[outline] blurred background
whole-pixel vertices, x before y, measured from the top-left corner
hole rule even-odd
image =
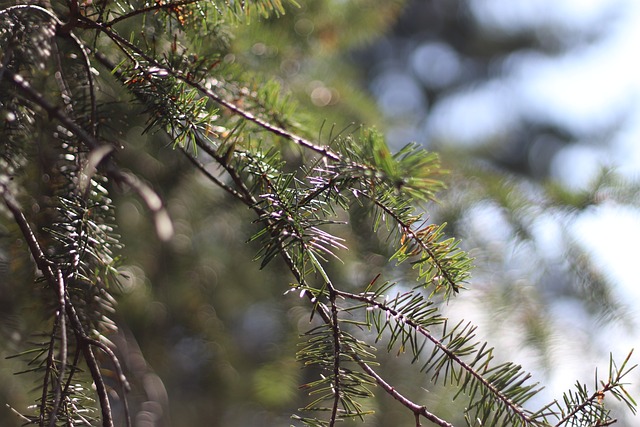
[[[377,126],[396,149],[413,140],[440,153],[445,167],[451,171],[439,204],[427,207],[427,216],[434,222],[448,222],[447,232],[459,238],[477,260],[467,291],[444,307],[448,317],[470,319],[504,358],[520,363],[547,387],[534,405],[558,398],[578,380],[592,387],[594,370],[607,371],[609,352],[619,361],[637,344],[639,292],[636,269],[640,226],[638,187],[640,167],[640,3],[635,0],[427,0],[415,1],[313,0],[288,9],[286,16],[240,28],[225,59],[275,77],[300,105],[300,120],[311,136],[324,143],[353,122]],[[292,424],[288,417],[307,401],[297,386],[311,379],[294,360],[300,334],[310,328],[307,311],[295,294],[283,295],[292,279],[275,261],[264,270],[251,261],[259,249],[246,242],[254,232],[252,215],[192,169],[159,134],[145,134],[139,106],[133,105],[110,112],[122,124],[129,147],[120,162],[143,176],[161,194],[174,221],[176,236],[163,244],[155,236],[148,212],[134,195],[116,192],[117,220],[125,244],[122,286],[116,318],[121,331],[111,339],[121,348],[123,363],[135,382],[132,397],[136,426],[271,426]],[[403,359],[380,350],[381,372],[406,393],[457,425],[464,424],[450,400],[452,391],[433,386]],[[345,258],[365,272],[384,267],[390,253],[382,238],[361,232],[362,213],[354,210],[346,237],[352,250]],[[15,351],[31,327],[17,322],[11,313],[30,308],[6,280],[0,298],[6,310],[2,321],[5,355]],[[377,411],[362,425],[382,427],[413,424],[413,416],[384,395],[369,404]],[[29,404],[17,361],[0,366],[2,400],[21,408]],[[621,411],[619,426],[636,426],[639,420]],[[3,408],[4,425],[20,425],[13,414]],[[0,266],[7,277],[19,269],[5,261]],[[20,251],[16,242],[0,255],[13,262],[9,250]],[[352,281],[353,271],[346,268],[334,273]],[[640,376],[635,375],[631,393],[638,396]]]

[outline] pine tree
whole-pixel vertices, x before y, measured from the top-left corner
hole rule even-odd
[[[326,60],[344,42],[343,32],[350,30],[354,39],[366,39],[399,10],[401,2],[375,1],[366,9],[358,2],[316,2],[303,6],[307,15],[326,18],[316,37],[303,38],[305,22],[298,20],[293,26],[300,39],[277,28],[300,4],[275,0],[235,1],[72,1],[67,2],[0,4],[0,115],[2,122],[0,193],[4,202],[2,258],[9,258],[9,269],[1,271],[4,304],[17,301],[30,312],[8,311],[28,338],[16,340],[13,358],[24,361],[23,375],[36,379],[35,405],[11,406],[18,420],[35,425],[133,425],[128,397],[138,381],[131,362],[121,363],[135,353],[117,333],[116,298],[124,280],[121,257],[123,236],[119,236],[114,196],[130,190],[145,207],[159,242],[172,240],[176,227],[161,196],[162,186],[149,185],[141,173],[122,166],[135,151],[137,134],[151,135],[174,162],[177,156],[209,185],[202,197],[225,197],[244,209],[243,226],[261,269],[284,268],[289,277],[279,276],[280,293],[299,296],[310,320],[295,357],[309,379],[300,388],[309,399],[292,418],[297,425],[332,426],[342,420],[367,419],[374,394],[388,396],[413,415],[417,426],[426,420],[441,427],[454,425],[435,409],[401,391],[401,386],[383,375],[376,352],[382,349],[404,358],[431,383],[448,387],[467,425],[560,426],[602,426],[614,423],[606,404],[612,395],[635,411],[635,402],[623,386],[632,367],[629,356],[618,364],[612,360],[605,375],[590,386],[580,382],[559,399],[532,409],[528,404],[541,388],[521,366],[497,356],[490,345],[476,338],[476,328],[470,321],[452,322],[442,314],[443,304],[452,304],[468,282],[473,261],[441,224],[429,222],[429,212],[446,174],[437,155],[411,143],[394,153],[376,129],[322,125],[299,113],[296,101],[286,95],[287,86],[304,83],[268,78],[256,63],[233,49],[233,34],[256,31],[262,36],[286,39],[290,50],[272,55],[295,55],[306,48],[320,49]],[[367,267],[346,249],[357,244],[352,227],[366,230],[390,251],[389,264]],[[331,105],[333,96],[330,88],[315,86],[318,104]],[[139,107],[142,120],[124,116],[133,106]],[[361,15],[365,24],[346,29],[345,24]],[[301,59],[295,66],[312,67],[319,64]],[[253,44],[254,51],[262,55],[268,46]],[[344,102],[333,110],[350,109]]]

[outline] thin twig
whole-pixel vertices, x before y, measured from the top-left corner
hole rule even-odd
[[[110,347],[104,343],[98,340],[91,338],[87,336],[83,336],[83,340],[93,346],[100,348],[109,358],[113,364],[117,374],[119,382],[121,383],[126,391],[130,391],[131,388],[129,383],[127,380],[118,358]]]
[[[382,302],[376,301],[375,299],[360,295],[337,290],[337,294],[345,298],[366,303],[370,306],[378,308],[386,312],[391,316],[402,320],[407,325],[411,327],[430,341],[441,351],[446,354],[449,359],[453,361],[479,382],[516,414],[526,423],[533,423],[534,421],[529,418],[520,406],[516,404],[502,392],[492,383],[484,377],[471,366],[460,358],[455,352],[448,348],[446,344],[441,341],[412,319],[406,316]]]
[[[444,278],[449,285],[449,287],[454,293],[458,293],[461,286],[460,284],[456,282],[447,269],[437,257],[433,250],[424,240],[419,237],[410,225],[404,221],[392,210],[375,198],[373,194],[369,194],[365,192],[361,192],[361,194],[370,200],[388,215],[393,218],[396,223],[400,226],[402,233],[415,242],[428,256],[437,269],[439,275]]]
[[[40,426],[44,426],[46,416],[47,412],[48,402],[47,396],[49,392],[49,382],[54,383],[55,347],[55,336],[59,327],[59,321],[60,317],[59,315],[55,318],[54,322],[49,340],[45,372],[43,380],[39,413],[39,422]],[[57,386],[56,387],[56,395],[54,399],[54,407],[52,408],[50,420],[55,424],[57,417],[57,406],[60,398]]]
[[[422,416],[428,420],[441,427],[454,427],[453,425],[446,421],[429,412],[425,406],[419,405],[413,402],[404,396],[388,383],[372,368],[365,362],[353,353],[352,356],[357,363],[361,366],[363,370],[375,380],[377,384],[383,388],[387,393],[403,405],[411,410],[415,414]]]
[[[271,133],[282,137],[311,150],[330,160],[338,162],[344,162],[341,156],[327,147],[318,145],[308,140],[260,118],[218,95],[212,91],[184,76],[179,72],[166,67],[120,36],[105,24],[88,21],[87,26],[93,26],[103,32],[121,47],[125,47],[141,57],[151,66],[157,67],[177,79],[196,89],[213,101],[247,120],[256,124]],[[442,427],[453,427],[452,425],[432,414],[423,406],[414,403],[398,392],[378,375],[366,362],[362,360],[353,352],[349,352],[350,356],[389,394],[408,408],[414,413],[424,417]],[[258,207],[256,200],[234,169],[225,161],[214,156],[218,162],[224,167],[241,191],[230,191],[231,194],[253,209],[262,218],[266,218],[263,210]],[[304,286],[306,281],[288,252],[284,248],[279,252],[300,285]],[[314,302],[316,310],[327,324],[332,324],[332,317],[325,305]],[[200,147],[208,146],[201,141],[196,141]],[[272,224],[269,220],[265,219],[267,227]],[[216,184],[220,185],[220,181],[212,180]],[[367,169],[362,164],[359,169]],[[130,52],[124,52],[131,58]]]
[[[158,237],[167,241],[173,234],[173,227],[168,214],[160,198],[155,191],[135,176],[118,169],[112,161],[109,153],[102,161],[106,173],[118,182],[125,183],[137,193],[154,215]],[[21,76],[3,67],[7,74],[14,82],[19,91],[28,99],[40,106],[49,116],[58,120],[70,131],[74,134],[91,150],[100,149],[104,144],[100,142],[61,110],[46,99],[42,94],[37,91]]]
[[[570,410],[565,416],[554,425],[554,427],[559,427],[568,422],[572,418],[589,406],[595,401],[602,397],[603,393],[609,392],[613,388],[613,384],[610,382],[604,385],[602,389],[596,391],[587,399],[579,405],[577,405]],[[603,426],[613,424],[618,420],[610,420],[610,422],[606,424],[598,424],[599,426]]]
[[[90,371],[95,385],[102,412],[103,427],[113,427],[114,425],[107,391],[103,381],[99,366],[94,356],[90,345],[84,342],[82,338],[87,337],[81,322],[72,304],[68,300],[65,306],[66,313],[70,320],[72,328],[76,336],[76,340],[82,348],[83,354]],[[52,287],[56,285],[56,276],[54,272],[55,264],[48,260],[41,248],[38,241],[21,209],[5,184],[0,183],[0,194],[19,227],[26,241],[32,255],[38,267]]]
[[[63,390],[62,385],[66,372],[67,366],[68,350],[66,318],[66,300],[65,296],[66,290],[66,284],[61,270],[56,268],[57,281],[58,307],[56,317],[56,322],[59,322],[60,337],[60,360],[55,388],[55,394],[50,418],[49,427],[55,427],[58,416],[58,411],[63,395]],[[51,342],[51,350],[55,349],[55,341]],[[46,402],[45,398],[42,402]]]
[[[338,315],[338,309],[336,303],[336,293],[332,288],[330,291],[330,300],[332,321],[330,325],[333,333],[334,349],[333,359],[334,364],[333,369],[334,382],[333,387],[334,399],[329,426],[332,427],[335,425],[338,412],[341,392],[340,370],[341,346],[340,331]]]
[[[102,427],[114,427],[113,416],[108,396],[108,392],[97,361],[93,352],[92,346],[87,343],[81,344],[84,358],[88,366],[92,376],[100,404],[102,417]]]
[[[110,27],[121,21],[131,18],[138,15],[154,11],[165,9],[171,9],[196,3],[203,1],[201,0],[185,0],[181,1],[173,2],[170,1],[166,3],[161,1],[159,1],[153,5],[141,8],[117,17],[108,22],[104,23],[105,26]]]
[[[131,427],[131,418],[129,412],[128,400],[126,398],[126,394],[131,391],[131,387],[124,373],[124,371],[117,356],[109,346],[98,340],[86,336],[82,339],[87,343],[100,349],[108,356],[115,369],[118,378],[118,382],[121,386],[122,400],[125,416],[125,422],[127,427]]]
[[[208,171],[204,165],[195,158],[195,156],[190,153],[185,149],[181,148],[180,150],[189,161],[199,170],[212,182],[224,190],[228,193],[237,198],[244,201],[244,196],[236,190],[223,182],[218,178]],[[217,158],[214,160],[218,160]]]
[[[104,33],[118,44],[126,47],[149,63],[149,65],[154,67],[181,81],[197,90],[216,103],[271,133],[282,137],[334,161],[339,161],[343,160],[341,156],[326,146],[318,145],[311,141],[264,120],[256,116],[252,113],[225,99],[211,90],[198,83],[193,81],[189,76],[185,76],[180,72],[167,67],[162,64],[104,24],[90,20],[87,18],[82,18],[86,26],[95,28]]]

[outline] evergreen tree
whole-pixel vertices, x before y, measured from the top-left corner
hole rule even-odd
[[[230,386],[243,399],[250,389],[231,385],[229,369],[209,370],[206,363],[237,364],[233,347],[245,346],[262,368],[252,378],[252,388],[261,404],[282,413],[293,356],[305,371],[292,379],[302,382],[293,417],[295,425],[335,425],[339,420],[367,419],[385,395],[420,425],[426,420],[436,425],[601,426],[613,423],[607,404],[613,396],[635,411],[635,403],[624,387],[631,357],[615,363],[589,387],[581,381],[562,397],[547,404],[529,404],[541,388],[520,365],[495,355],[492,346],[476,338],[472,322],[451,322],[442,312],[468,284],[472,260],[441,224],[428,220],[437,193],[445,187],[438,155],[411,144],[393,152],[378,131],[347,124],[366,118],[366,104],[353,90],[321,76],[338,63],[336,53],[388,26],[402,4],[388,1],[356,2],[319,1],[304,5],[276,0],[145,2],[70,1],[44,3],[0,3],[0,115],[2,122],[0,193],[4,202],[0,278],[3,333],[12,362],[23,361],[22,381],[1,390],[18,423],[42,425],[169,425],[166,390],[151,366],[181,372],[184,389],[196,394],[217,386],[220,400]],[[422,403],[428,399],[406,393],[387,370],[383,349],[411,365],[435,393],[454,399],[454,409]],[[300,343],[285,342],[269,357],[264,334],[279,332],[273,315],[255,312],[284,293],[279,314],[304,327]],[[309,111],[319,106],[330,123],[302,113],[289,92],[308,91]],[[137,250],[145,271],[121,256],[151,244],[161,248],[151,256]],[[191,245],[212,270],[196,272],[206,264],[173,255],[187,252]],[[172,407],[173,423],[190,425],[188,410]],[[213,425],[226,422],[215,411],[198,420]],[[152,337],[136,335],[146,321],[156,328]],[[280,64],[280,75],[264,76],[270,61]],[[247,272],[252,250],[262,273]],[[185,277],[167,277],[175,269],[189,272]],[[285,422],[277,417],[257,424]],[[35,392],[26,384],[36,378]]]

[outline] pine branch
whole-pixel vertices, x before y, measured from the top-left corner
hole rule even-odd
[[[333,370],[333,389],[334,399],[329,426],[332,427],[335,425],[338,412],[341,394],[341,365],[340,361],[341,355],[341,350],[340,329],[338,317],[338,309],[336,303],[336,291],[330,288],[330,298],[332,321],[331,326],[333,333],[334,350],[333,359],[334,363]]]
[[[229,101],[197,82],[191,80],[188,76],[181,72],[167,67],[163,64],[156,60],[103,24],[83,18],[86,25],[102,32],[117,43],[120,46],[125,47],[143,59],[148,64],[148,68],[152,67],[160,74],[174,78],[197,90],[205,96],[235,114],[257,125],[272,134],[283,138],[303,147],[311,150],[322,156],[335,161],[341,160],[341,156],[325,146],[318,145],[307,139],[272,124],[256,116],[252,113]]]
[[[318,195],[331,188],[334,184],[330,179],[327,183],[321,184],[307,195],[298,199],[297,205],[287,208],[287,204],[281,197],[282,191],[281,186],[272,182],[268,178],[272,173],[258,168],[252,175],[258,177],[262,177],[269,192],[278,199],[270,199],[267,205],[274,208],[278,212],[278,218],[293,218],[298,216],[293,211],[301,208],[313,200]],[[224,100],[205,88],[201,87],[196,83],[181,79],[186,83],[196,88],[206,96],[236,113],[240,112],[242,117],[260,125],[270,131],[276,129],[274,133],[283,136],[281,131],[271,125],[265,126],[252,114],[238,109],[233,105],[227,105]],[[331,151],[326,147],[315,149],[315,144],[309,142],[301,144],[309,149],[310,145],[314,151],[326,157],[330,160],[338,161],[358,170],[373,170],[369,167],[347,160],[343,160],[340,155]],[[144,54],[129,43],[115,34],[109,36],[123,46],[126,46],[137,54],[143,57],[149,64],[162,70],[159,74],[168,75],[180,79],[180,74],[163,66],[149,57],[144,57]],[[223,157],[216,151],[208,150],[207,153],[213,156],[231,174],[232,178],[240,188],[246,188],[240,193],[235,193],[236,197],[242,194],[248,194],[252,192],[241,183],[242,179],[231,169],[231,163],[227,158],[227,154]],[[287,225],[283,223],[284,228],[280,228],[278,220],[265,210],[261,209],[257,211],[261,220],[266,221],[266,229],[274,230],[276,235],[280,235],[281,230],[288,230]],[[266,246],[265,260],[267,261],[277,253],[285,254],[288,250],[284,239],[273,240],[273,249]],[[337,413],[337,406],[339,391],[335,390],[333,413],[331,422],[335,422],[335,417]],[[209,147],[196,133],[196,144],[200,147]],[[252,206],[256,208],[258,203],[253,197],[249,199],[245,197],[241,198],[245,202],[250,200],[256,203]],[[300,142],[300,138],[292,134],[288,134],[289,139]],[[290,230],[300,239],[302,235],[300,231]],[[312,262],[314,269],[318,268],[323,271],[317,262]],[[305,242],[301,240],[301,251],[305,252]],[[250,153],[242,153],[245,158],[252,158]],[[301,277],[298,277],[299,283],[304,283]],[[407,224],[403,224],[406,230],[410,229]],[[289,258],[292,267],[294,258]],[[281,182],[285,184],[284,188],[288,185],[286,181]],[[335,363],[339,363],[339,359],[334,359]],[[418,237],[413,233],[412,237]],[[449,277],[450,282],[454,281]]]
[[[158,235],[163,240],[169,239],[173,233],[173,226],[159,196],[151,188],[136,177],[117,168],[108,156],[102,156],[99,163],[104,163],[104,168],[107,174],[117,182],[125,183],[137,193],[153,214]],[[41,94],[32,88],[30,84],[21,76],[7,69],[3,68],[19,90],[26,98],[44,109],[49,116],[57,119],[69,130],[74,134],[91,150],[98,152],[103,151],[105,146],[69,117],[57,107],[52,104]]]
[[[46,281],[55,289],[58,279],[62,277],[62,273],[58,266],[47,258],[42,250],[38,241],[22,211],[4,183],[0,183],[0,192],[9,210],[20,228],[38,268],[44,274]],[[60,316],[68,315],[70,321],[78,342],[82,349],[83,354],[92,376],[102,409],[103,427],[114,427],[112,413],[106,388],[103,381],[99,366],[89,343],[85,341],[86,334],[74,307],[69,301],[65,300],[65,313],[60,313]],[[46,408],[42,406],[40,417],[44,416]],[[43,392],[48,387],[45,381]],[[43,406],[47,399],[43,396]],[[51,418],[55,420],[56,414],[54,413]]]
[[[156,12],[161,10],[171,12],[182,7],[198,3],[205,2],[202,0],[184,0],[180,1],[159,1],[154,4],[140,8],[116,17],[103,24],[107,27],[111,27],[122,21],[128,20],[136,16],[152,12]]]
[[[403,235],[407,236],[407,240],[412,241],[425,252],[426,257],[421,258],[416,263],[421,269],[420,277],[425,276],[429,278],[434,267],[438,270],[433,276],[446,285],[447,293],[452,290],[456,293],[460,286],[460,282],[464,281],[470,262],[461,251],[455,253],[456,243],[448,240],[440,243],[433,247],[429,247],[423,238],[426,234],[422,229],[423,237],[412,230],[410,222],[405,222],[376,196],[367,194],[381,209],[398,221],[402,231]],[[159,70],[159,74],[173,77],[194,88],[204,95],[242,117],[257,124],[272,133],[286,138],[314,151],[329,159],[341,163],[346,170],[354,168],[366,171],[375,171],[375,168],[343,159],[338,153],[332,151],[327,147],[320,146],[262,120],[250,113],[225,100],[210,90],[184,76],[181,72],[171,69],[156,61],[129,42],[108,29],[100,28],[121,45],[126,47],[141,57],[151,66]],[[403,159],[411,159],[410,152],[405,150],[398,156]],[[396,255],[400,263],[407,258],[400,250]],[[433,179],[421,178],[427,182],[422,184],[434,185]],[[436,254],[433,249],[445,252],[442,254]],[[373,152],[377,155],[381,151],[376,148]],[[421,159],[417,166],[421,166],[425,163]],[[383,157],[382,160],[388,164],[388,159]],[[424,271],[423,269],[428,260],[428,265]],[[426,237],[436,241],[430,235]],[[417,169],[414,163],[412,168]],[[442,285],[437,284],[436,289]],[[447,262],[446,268],[443,262]]]
[[[450,424],[429,412],[426,407],[417,404],[406,398],[380,377],[362,358],[347,347],[344,351],[348,352],[349,356],[389,394],[416,414],[424,417],[442,427],[452,427]],[[234,182],[238,183],[240,190],[230,193],[256,211],[257,215],[269,223],[269,216],[260,208],[258,203],[235,170],[227,162],[221,162],[231,176]],[[327,325],[338,325],[337,306],[333,303],[331,311],[323,304],[318,302],[316,296],[310,292],[303,293],[309,298],[315,310]],[[296,263],[285,248],[281,248],[280,254],[299,284],[301,288],[308,288],[304,274],[297,268]],[[339,337],[336,337],[336,332],[333,328],[334,356],[334,378],[340,378],[336,373],[340,370],[339,354],[341,350]],[[339,397],[339,381],[334,386],[334,403],[332,411],[332,422],[335,422],[337,413],[337,404]],[[209,147],[199,140],[199,146],[205,150]],[[215,158],[217,154],[209,150],[208,154]]]
[[[116,66],[95,46],[91,52],[147,109],[149,129],[161,129],[205,177],[252,210],[263,228],[251,238],[261,240],[262,266],[279,256],[295,278],[294,288],[309,299],[312,316],[317,313],[324,324],[308,333],[310,343],[297,354],[304,363],[321,368],[326,376],[307,385],[313,395],[321,395],[306,408],[329,411],[329,421],[302,420],[308,424],[334,426],[339,419],[366,414],[358,400],[371,396],[367,386],[375,383],[414,414],[419,427],[420,416],[442,427],[452,425],[401,394],[374,370],[369,346],[348,333],[349,326],[376,328],[376,342],[388,336],[387,348],[411,349],[416,363],[428,342],[434,349],[421,369],[458,386],[458,395],[469,394],[468,414],[474,411],[483,422],[523,425],[546,425],[546,417],[559,416],[558,427],[583,417],[605,426],[613,422],[600,404],[605,392],[635,405],[620,383],[628,358],[616,373],[610,366],[610,380],[589,396],[585,386],[578,384],[578,392],[564,397],[567,408],[551,409],[553,404],[532,415],[521,404],[537,392],[519,366],[508,363],[491,367],[492,349],[473,340],[475,326],[460,323],[447,332],[447,322],[432,305],[431,296],[443,288],[446,297],[458,292],[468,277],[471,260],[458,247],[458,241],[444,238],[444,225],[428,225],[416,211],[416,203],[431,201],[443,184],[434,178],[441,168],[436,156],[409,145],[393,155],[376,132],[364,132],[358,137],[329,137],[337,146],[323,145],[295,133],[281,110],[288,100],[275,96],[276,88],[265,84],[256,92],[238,82],[220,80],[204,82],[205,73],[184,59],[175,33],[166,53],[149,53],[116,31],[112,26],[142,17],[150,20],[158,12],[157,22],[185,29],[196,21],[190,12],[223,7],[220,15],[285,13],[281,0],[224,3],[183,0],[135,7],[125,1],[115,0],[122,13],[109,20],[107,3],[91,6],[81,12],[77,0],[69,0],[69,20],[65,24],[52,12],[39,6],[27,5],[0,10],[0,15],[20,10],[41,13],[55,25],[57,41],[69,39],[82,56],[81,81],[70,83],[62,56],[56,51],[58,89],[65,108],[58,107],[29,84],[27,75],[18,74],[12,64],[14,52],[11,48],[1,57],[0,80],[7,77],[21,98],[60,123],[67,130],[74,169],[69,178],[81,178],[78,188],[66,188],[72,196],[59,198],[59,220],[49,233],[64,251],[47,258],[7,186],[0,182],[0,194],[14,217],[46,282],[56,293],[57,312],[49,341],[37,350],[36,361],[46,356],[44,385],[40,406],[41,425],[50,411],[49,426],[55,426],[65,397],[73,391],[71,380],[83,356],[96,387],[104,426],[114,425],[106,389],[94,352],[97,347],[107,355],[118,375],[123,396],[128,390],[128,383],[113,351],[97,337],[90,336],[66,282],[79,286],[91,282],[89,268],[110,253],[106,236],[100,249],[89,240],[97,224],[85,221],[86,201],[98,167],[110,181],[124,183],[136,191],[151,211],[160,237],[168,240],[173,227],[158,195],[134,175],[120,171],[111,157],[113,146],[103,143],[98,135],[97,105],[88,49],[73,31],[86,28],[96,37],[103,33],[124,59]],[[342,238],[327,231],[330,224],[337,224],[338,214],[364,199],[373,209],[374,232],[384,223],[400,243],[393,259],[411,262],[424,286],[434,286],[428,299],[415,289],[386,300],[391,283],[373,289],[375,278],[361,295],[337,289],[330,277],[325,263],[346,247]],[[282,139],[310,154],[312,166],[290,171],[276,145]],[[229,184],[211,174],[197,158],[196,148],[209,155],[231,180]],[[365,322],[341,316],[365,309]],[[75,337],[75,360],[69,364],[68,343]],[[60,360],[56,362],[54,352],[59,333]],[[82,145],[89,151],[85,163],[79,154]],[[443,327],[440,336],[432,332],[431,327]],[[89,91],[77,97],[73,92],[85,88]],[[249,139],[261,131],[259,143]],[[218,105],[225,119],[218,119]]]
[[[432,413],[424,406],[419,405],[409,399],[396,390],[392,385],[387,382],[379,375],[366,363],[358,359],[356,359],[363,370],[374,379],[378,385],[385,390],[385,392],[413,412],[417,417],[422,416],[426,419],[441,427],[454,427],[452,424],[438,417]],[[420,427],[419,421],[416,421],[416,427]]]
[[[636,413],[636,402],[624,388],[623,380],[637,365],[628,366],[633,352],[632,350],[626,357],[619,368],[610,354],[608,378],[606,382],[598,380],[596,370],[595,386],[596,390],[589,395],[586,385],[576,384],[577,393],[565,393],[564,397],[565,407],[561,407],[558,402],[553,402],[544,409],[555,406],[559,409],[548,414],[540,413],[543,418],[552,415],[558,415],[562,416],[554,426],[573,425],[579,420],[587,421],[596,425],[601,426],[614,424],[616,420],[611,418],[604,405],[605,395],[610,394],[618,400],[624,402],[629,410]]]
[[[338,295],[349,300],[360,301],[370,307],[374,307],[386,313],[387,320],[382,327],[376,323],[380,335],[390,320],[394,319],[401,330],[406,325],[430,341],[435,347],[430,359],[424,366],[428,368],[435,366],[436,376],[442,367],[453,362],[465,372],[465,376],[456,376],[458,383],[462,382],[460,390],[464,390],[471,378],[488,391],[487,397],[498,401],[521,419],[524,425],[535,425],[535,420],[514,399],[505,394],[506,387],[511,385],[518,390],[521,384],[528,376],[515,385],[511,384],[511,378],[501,387],[496,386],[494,382],[487,379],[485,375],[492,372],[496,368],[489,368],[488,364],[491,359],[490,350],[485,350],[485,344],[479,350],[475,350],[477,344],[468,344],[471,334],[463,335],[464,330],[454,338],[453,334],[457,327],[449,334],[444,333],[443,338],[451,337],[449,344],[436,337],[424,327],[425,319],[427,324],[433,324],[444,323],[446,332],[446,320],[441,318],[434,318],[431,312],[421,310],[419,320],[415,319],[411,312],[416,306],[412,299],[402,310],[393,308],[387,302],[379,302],[374,297],[337,290]],[[500,375],[494,377],[495,382],[503,382],[506,374],[511,376],[519,371],[519,367],[514,371],[494,371]],[[532,397],[528,391],[536,385],[528,385],[526,389],[526,394],[518,394],[518,401]],[[471,353],[477,354],[471,364],[465,362],[461,356]],[[415,361],[421,350],[416,350],[418,344],[413,341]],[[442,352],[447,358],[434,358],[436,351]],[[390,302],[402,306],[403,301],[395,299]],[[479,362],[483,372],[480,372],[473,367]],[[378,291],[373,294],[379,296]],[[499,372],[505,372],[504,376]],[[397,336],[394,332],[392,336]],[[434,360],[435,364],[430,361]]]

